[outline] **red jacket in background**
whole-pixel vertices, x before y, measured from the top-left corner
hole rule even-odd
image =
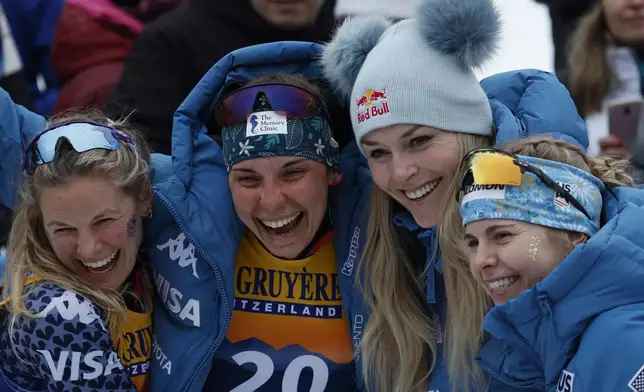
[[[124,61],[131,49],[133,40],[139,35],[143,28],[142,20],[149,16],[154,17],[174,7],[179,1],[171,0],[142,1],[139,9],[131,9],[117,6],[109,0],[67,0],[56,27],[52,48],[52,59],[54,70],[61,84],[59,97],[54,109],[54,114],[77,107],[94,107],[101,108],[108,100],[111,92],[120,79]]]

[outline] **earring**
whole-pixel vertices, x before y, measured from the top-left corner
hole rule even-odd
[[[532,238],[532,242],[529,246],[528,253],[533,262],[536,262],[536,258],[538,251],[538,246],[540,241],[540,237],[538,236],[533,236]]]
[[[145,217],[144,218],[148,219],[152,218],[152,209],[149,209]]]

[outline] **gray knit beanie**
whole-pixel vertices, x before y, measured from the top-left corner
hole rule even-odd
[[[382,17],[355,17],[347,20],[337,31],[333,39],[325,48],[322,59],[325,76],[340,96],[349,102],[353,128],[359,147],[362,137],[376,129],[396,124],[411,124],[424,125],[447,131],[481,135],[493,135],[493,121],[489,102],[473,71],[489,60],[497,49],[500,33],[500,15],[492,0],[422,0],[415,19],[404,20],[395,24]]]

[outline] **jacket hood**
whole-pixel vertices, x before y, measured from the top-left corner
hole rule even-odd
[[[633,188],[618,188],[604,193],[603,198],[606,223],[586,244],[579,246],[543,280],[513,299],[490,310],[485,320],[485,328],[497,341],[493,340],[483,347],[480,358],[483,366],[518,385],[528,383],[543,383],[547,386],[557,382],[559,375],[575,352],[581,337],[592,320],[602,313],[617,307],[644,302],[644,291],[641,287],[644,280],[644,238],[639,229],[644,218],[644,190]]]
[[[543,71],[531,69],[527,69],[501,73],[490,76],[481,81],[481,85],[489,100],[497,132],[496,139],[496,144],[502,146],[522,138],[540,135],[564,140],[585,150],[588,146],[588,135],[584,120],[579,116],[574,102],[567,89],[553,74]]]
[[[286,30],[275,27],[266,22],[252,7],[249,0],[190,0],[190,7],[203,11],[215,18],[228,24],[234,28],[243,30],[250,39],[249,45],[267,42],[273,42],[291,40],[299,41],[322,42],[329,39],[335,24],[335,18],[334,13],[336,0],[325,0],[316,22],[311,26],[297,30]]]
[[[173,121],[172,154],[177,176],[186,186],[190,186],[194,166],[193,162],[201,158],[195,148],[198,143],[198,139],[209,138],[205,124],[212,115],[217,103],[231,85],[247,82],[265,74],[286,73],[299,73],[309,79],[321,79],[321,68],[316,61],[322,50],[322,45],[308,42],[277,42],[242,48],[232,52],[216,63],[205,75],[175,112]],[[217,155],[222,155],[220,147]]]

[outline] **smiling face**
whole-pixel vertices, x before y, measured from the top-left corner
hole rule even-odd
[[[39,199],[45,233],[48,237],[53,250],[60,262],[81,278],[101,289],[119,289],[131,272],[136,262],[138,251],[142,238],[142,218],[151,205],[150,198],[144,195],[138,200],[127,195],[107,180],[100,177],[75,178],[66,184],[45,189]]]
[[[586,239],[582,233],[565,233],[541,226],[519,221],[499,219],[474,221],[466,225],[465,243],[468,248],[471,272],[475,278],[486,290],[495,304],[502,304],[519,295],[521,291],[530,288],[545,277],[566,258],[574,246]]]
[[[623,44],[635,47],[640,47],[644,42],[644,2],[640,0],[603,0],[602,4],[607,24],[610,31],[614,38],[619,42]]]
[[[308,159],[295,157],[267,157],[242,161],[233,166],[229,175],[229,182],[236,211],[241,220],[273,255],[286,259],[294,259],[311,243],[326,214],[329,184],[332,180],[329,169],[325,165]]]
[[[460,150],[457,133],[447,132],[425,126],[409,125],[402,124],[387,127],[368,133],[361,141],[372,173],[374,182],[411,213],[416,221],[421,227],[428,228],[438,223],[442,201],[448,189],[448,185],[456,173],[459,164]]]

